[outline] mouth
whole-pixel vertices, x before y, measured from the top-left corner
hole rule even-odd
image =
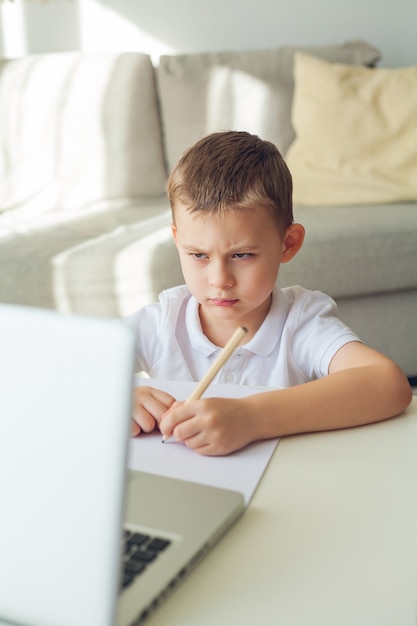
[[[233,299],[215,298],[211,298],[210,301],[214,306],[221,307],[230,307],[238,303],[238,299]]]

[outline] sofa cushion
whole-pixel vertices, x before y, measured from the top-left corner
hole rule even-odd
[[[297,50],[303,50],[322,58],[338,62],[373,65],[380,57],[379,51],[361,40],[338,45],[301,47],[282,47],[268,50],[230,51],[170,56],[162,56],[157,71],[157,78],[168,167],[172,168],[183,151],[204,135],[219,130],[246,130],[274,142],[284,155],[295,135],[291,123],[291,107],[293,91],[293,67],[294,55]]]
[[[90,212],[74,212],[45,214],[35,228],[26,222],[17,224],[15,230],[10,227],[0,246],[0,301],[56,309],[60,311],[111,317],[129,314],[141,306],[157,300],[159,291],[174,284],[181,284],[183,280],[177,253],[171,234],[171,213],[166,195],[147,200],[137,201],[129,200],[114,202]]]
[[[280,269],[279,281],[282,286],[300,284],[308,288],[321,290],[336,298],[417,289],[416,243],[417,239],[417,205],[413,203],[398,203],[398,204],[319,207],[300,207],[295,210],[295,219],[304,225],[306,229],[305,241],[299,253],[287,264],[283,264]]]
[[[153,66],[148,55],[136,53],[85,54],[68,52],[25,56],[20,59],[0,61],[0,212],[17,207],[33,214],[53,209],[67,210],[94,202],[120,197],[149,197],[163,195],[166,178],[159,123]]]
[[[406,375],[416,378],[417,372],[417,289],[412,290],[396,291],[384,293],[337,299],[339,317],[356,332],[363,342],[388,356],[398,363]]]
[[[131,313],[143,305],[156,301],[161,290],[183,282],[177,251],[171,235],[171,213],[165,196],[137,203],[127,202],[125,206],[116,206],[88,215],[67,214],[65,220],[47,223],[29,233],[23,230],[8,234],[0,247],[0,301],[56,308],[62,311],[114,317]],[[278,281],[281,286],[300,284],[308,288],[321,290],[338,299],[417,289],[416,241],[417,237],[417,213],[415,204],[316,208],[303,207],[296,210],[294,217],[306,227],[305,242],[299,253],[289,263],[281,265]]]
[[[295,204],[310,205],[360,204],[417,200],[417,66],[396,69],[355,67],[350,65],[329,63],[299,52],[295,60],[295,89],[292,118],[297,137],[287,153],[286,160],[293,175]]]

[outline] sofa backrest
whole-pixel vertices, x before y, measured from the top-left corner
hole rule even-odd
[[[137,53],[86,54],[68,52],[25,56],[20,59],[0,60],[0,212],[20,206],[32,211],[65,210],[115,198],[163,196],[166,176],[157,106],[154,69],[148,55]]]
[[[293,70],[295,52],[299,50],[333,62],[369,65],[374,65],[381,56],[377,49],[363,41],[353,41],[339,45],[282,47],[266,50],[234,51],[162,56],[156,71],[166,154],[168,167],[172,168],[184,150],[206,134],[221,130],[247,130],[275,143],[284,155],[294,138],[294,132],[291,122],[291,107],[294,87]]]

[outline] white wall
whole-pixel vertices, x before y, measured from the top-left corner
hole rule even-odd
[[[288,44],[320,44],[335,43],[356,38],[365,39],[380,49],[383,55],[381,65],[389,67],[417,64],[417,0],[393,0],[386,2],[379,0],[50,0],[46,2],[37,0],[0,0],[0,56],[18,56],[28,53],[65,50],[144,50],[157,58],[161,53],[272,47]]]

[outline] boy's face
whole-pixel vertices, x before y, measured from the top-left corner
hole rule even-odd
[[[175,223],[172,227],[173,235],[179,254],[185,281],[191,292],[200,304],[200,318],[204,330],[224,327],[225,331],[240,325],[246,326],[252,336],[258,329],[269,311],[271,300],[271,294],[276,281],[281,261],[286,261],[287,237],[283,237],[267,209],[253,209],[231,211],[222,216],[198,212],[190,213],[183,205],[175,206]],[[299,225],[294,225],[288,228],[287,233],[294,227]]]

